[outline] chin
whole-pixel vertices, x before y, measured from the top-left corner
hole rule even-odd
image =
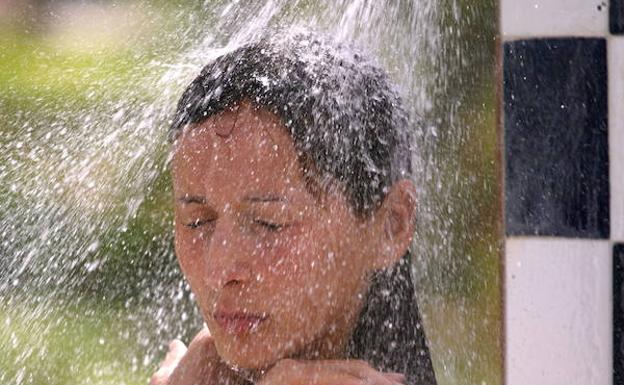
[[[267,349],[255,349],[250,346],[236,346],[230,345],[220,349],[217,343],[217,350],[221,358],[230,365],[243,369],[255,370],[256,369],[262,369],[270,366],[276,362],[281,358],[273,352],[268,352]]]
[[[219,341],[215,340],[215,345],[221,358],[228,364],[242,369],[259,370],[267,368],[271,366],[281,359],[289,356],[292,354],[286,346],[293,346],[292,341],[284,342],[271,341],[263,338],[248,338],[253,336],[248,336],[246,338],[235,341]]]

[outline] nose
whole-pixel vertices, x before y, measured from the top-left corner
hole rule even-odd
[[[216,225],[210,241],[205,250],[205,256],[208,270],[206,279],[209,286],[214,290],[218,290],[228,285],[247,283],[251,280],[253,275],[250,262],[248,260],[250,254],[245,246],[246,244],[244,237],[233,221],[223,218]]]

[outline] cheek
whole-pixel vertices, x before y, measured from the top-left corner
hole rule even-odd
[[[321,254],[323,252],[317,248],[319,247],[318,239],[314,240],[308,234],[298,231],[280,238],[260,248],[260,256],[256,259],[263,264],[265,269],[272,275],[288,281],[294,281],[296,286],[301,286],[301,279],[307,279],[311,272],[320,267]]]
[[[298,247],[293,241],[283,242],[268,248],[265,248],[255,257],[252,266],[252,270],[256,276],[259,292],[258,294],[263,298],[266,305],[272,308],[277,309],[291,306],[295,302],[300,302],[294,298],[301,296],[299,292],[304,278],[301,274],[301,259],[297,252]]]
[[[339,252],[330,244],[322,242],[328,238],[314,237],[308,234],[289,238],[276,243],[271,247],[266,249],[258,260],[262,261],[263,267],[256,270],[262,275],[267,274],[267,283],[275,292],[277,298],[286,296],[293,300],[288,302],[299,302],[312,300],[312,305],[316,306],[319,296],[325,297],[329,295],[328,291],[334,292],[340,280],[349,277],[339,276],[342,272],[337,271],[336,256]]]
[[[357,294],[356,282],[358,273],[342,262],[348,256],[340,255],[346,251],[340,249],[338,244],[327,243],[328,238],[318,238],[304,239],[290,247],[284,246],[275,249],[275,255],[278,260],[282,257],[283,262],[275,267],[273,271],[274,275],[270,286],[273,309],[284,315],[283,320],[287,320],[281,326],[284,330],[284,338],[301,338],[306,341],[315,336],[328,326],[338,322]]]
[[[198,235],[187,231],[188,230],[176,228],[175,235],[175,254],[181,269],[184,275],[190,283],[192,288],[198,284],[202,274],[205,270],[203,263],[201,243]]]
[[[208,275],[208,267],[197,233],[183,229],[179,233],[176,228],[175,241],[175,249],[177,261],[184,276],[189,285],[192,292],[196,298],[196,301],[205,320],[209,320],[206,315],[210,314],[211,305],[214,301],[215,292],[209,289],[211,288],[206,283],[206,278]]]
[[[307,248],[308,252],[306,257],[307,263],[303,264],[308,268],[302,272],[311,282],[314,295],[322,299],[328,304],[339,305],[348,300],[354,294],[363,275],[363,262],[361,258],[360,242],[351,242],[351,237],[344,231],[333,230],[328,228],[309,243]]]

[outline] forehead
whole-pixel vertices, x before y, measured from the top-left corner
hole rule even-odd
[[[271,112],[253,107],[248,103],[243,103],[234,110],[228,110],[207,119],[199,124],[187,128],[174,147],[173,170],[175,189],[192,190],[197,193],[209,190],[213,192],[227,192],[233,188],[246,190],[257,189],[277,189],[282,190],[295,187],[302,182],[298,169],[297,154],[292,140],[281,120]]]

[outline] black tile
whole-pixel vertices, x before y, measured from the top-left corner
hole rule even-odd
[[[609,16],[610,32],[613,34],[624,34],[624,0],[611,0],[609,8]]]
[[[561,236],[581,238],[609,238],[609,187],[608,164],[606,40],[597,38],[566,38],[512,41],[504,44],[505,184],[506,235],[528,235]]]
[[[613,356],[614,372],[613,385],[624,385],[624,244],[615,244],[613,251],[613,339]]]

